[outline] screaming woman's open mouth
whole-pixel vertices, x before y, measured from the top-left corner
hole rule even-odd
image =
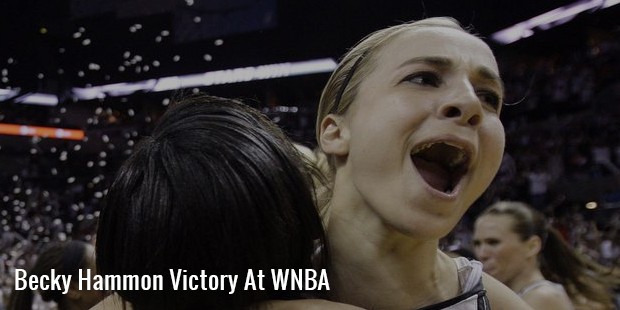
[[[447,194],[451,193],[467,171],[469,164],[470,156],[464,148],[445,141],[435,141],[419,145],[413,149],[411,155],[412,161],[426,183],[436,190]]]

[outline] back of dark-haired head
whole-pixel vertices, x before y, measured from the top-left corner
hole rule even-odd
[[[511,217],[513,221],[512,231],[519,235],[522,240],[526,240],[533,236],[538,236],[541,240],[541,251],[539,255],[539,266],[545,278],[563,285],[571,297],[583,296],[590,300],[606,305],[612,305],[612,288],[620,286],[620,277],[612,270],[597,263],[590,258],[577,252],[567,243],[559,232],[548,224],[543,214],[523,202],[511,201],[500,201],[492,205],[480,215],[506,215]]]
[[[80,269],[88,267],[85,259],[86,249],[86,243],[79,241],[68,241],[66,242],[57,242],[48,244],[39,254],[35,262],[28,272],[30,276],[50,275],[52,269],[54,269],[56,274],[68,275],[72,275],[72,278],[76,278]],[[27,287],[25,290],[14,290],[11,295],[9,303],[8,310],[28,310],[32,309],[33,303],[34,292]],[[56,302],[60,310],[65,309],[64,296],[61,290],[51,288],[46,290],[39,290],[42,299],[47,302],[52,301]]]
[[[240,309],[268,299],[291,299],[304,297],[305,291],[275,291],[267,284],[264,290],[243,290],[243,283],[238,284],[234,295],[227,290],[209,291],[172,291],[168,269],[186,269],[188,274],[199,275],[203,270],[208,275],[238,275],[241,283],[249,269],[269,271],[274,268],[313,268],[312,260],[316,244],[326,242],[321,221],[314,204],[311,176],[301,157],[282,131],[257,111],[239,102],[222,98],[201,95],[188,98],[172,106],[162,117],[150,137],[144,138],[121,168],[108,192],[106,206],[101,211],[96,252],[100,274],[163,275],[165,291],[118,291],[120,295],[137,309]],[[326,262],[326,252],[322,252],[320,262]]]

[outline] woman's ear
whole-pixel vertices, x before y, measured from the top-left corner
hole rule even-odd
[[[319,143],[321,148],[324,153],[330,155],[343,156],[348,155],[349,149],[349,132],[341,116],[332,114],[328,114],[322,121],[320,125],[320,139]]]
[[[530,257],[535,257],[541,252],[542,248],[542,241],[540,237],[539,236],[533,235],[526,241],[527,249],[527,256]]]

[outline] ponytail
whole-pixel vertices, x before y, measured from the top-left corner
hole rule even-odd
[[[599,264],[587,256],[577,252],[567,243],[559,232],[549,225],[541,213],[524,203],[512,201],[500,201],[490,206],[482,214],[509,215],[514,221],[512,229],[523,241],[533,236],[538,236],[542,242],[542,248],[539,254],[539,261],[541,272],[546,279],[563,285],[568,294],[576,305],[582,304],[587,305],[597,303],[605,309],[615,309],[614,302],[613,289],[620,287],[620,276],[618,272]]]
[[[572,249],[557,230],[553,228],[548,228],[548,237],[542,248],[540,263],[541,270],[545,278],[563,285],[573,300],[577,300],[581,295],[590,301],[594,301],[602,304],[613,309],[613,295],[612,288],[617,287],[620,282],[620,278],[612,273],[612,270],[597,263],[590,258]]]

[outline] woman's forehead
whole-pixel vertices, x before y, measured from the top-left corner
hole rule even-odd
[[[379,60],[392,62],[396,65],[400,65],[412,58],[421,57],[439,57],[450,59],[456,63],[461,63],[477,67],[484,67],[499,75],[497,64],[494,56],[487,44],[477,37],[462,30],[448,27],[430,26],[428,27],[413,27],[402,31],[392,37],[377,53],[375,57]]]
[[[483,223],[487,225],[491,225],[500,227],[505,228],[510,228],[506,226],[510,226],[513,222],[513,217],[507,214],[496,214],[490,213],[492,214],[486,214],[482,215],[477,219],[476,223]],[[511,224],[509,225],[506,224]]]

